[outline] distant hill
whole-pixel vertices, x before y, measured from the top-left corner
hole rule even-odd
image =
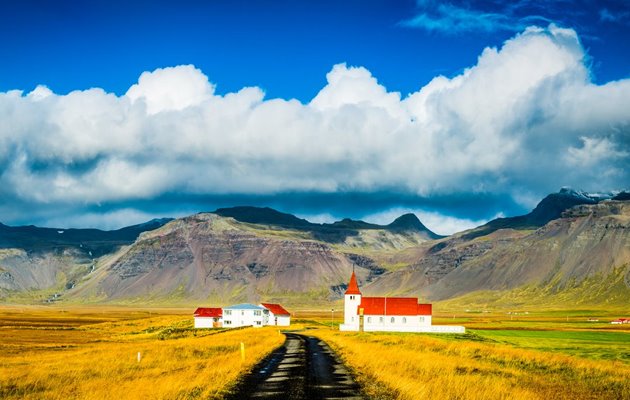
[[[173,219],[155,219],[144,223],[110,231],[104,231],[96,229],[75,229],[41,228],[33,226],[11,227],[0,223],[0,301],[4,296],[11,295],[19,296],[16,301],[27,302],[57,299],[59,294],[74,287],[80,280],[94,271],[98,259],[112,254],[122,246],[131,244],[144,232],[161,227]]]
[[[247,223],[271,225],[286,228],[311,232],[316,239],[331,243],[337,243],[344,242],[348,237],[359,235],[359,231],[366,230],[412,231],[421,233],[428,239],[435,239],[443,237],[434,233],[421,223],[415,214],[406,214],[398,218],[389,225],[383,225],[373,224],[358,220],[354,220],[347,218],[331,223],[316,224],[289,214],[266,207],[238,206],[239,207],[223,208],[218,209],[212,213],[222,216],[233,218],[238,221]]]

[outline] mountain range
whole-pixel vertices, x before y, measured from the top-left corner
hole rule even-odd
[[[225,304],[237,301],[278,301],[290,305],[324,305],[340,299],[353,268],[365,293],[373,295],[414,295],[433,301],[454,301],[462,299],[471,304],[506,303],[516,305],[536,300],[541,304],[556,299],[593,305],[627,303],[630,298],[630,204],[627,193],[593,195],[568,189],[546,196],[528,215],[496,219],[476,228],[447,237],[440,236],[426,228],[414,214],[403,215],[387,226],[346,219],[329,224],[317,224],[268,208],[246,207],[223,208],[178,219],[162,219],[113,231],[0,226],[0,300],[4,302],[25,302],[110,303],[144,305],[176,305]]]

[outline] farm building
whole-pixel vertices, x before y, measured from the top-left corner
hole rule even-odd
[[[195,309],[194,316],[194,328],[213,328],[222,327],[223,323],[222,318],[222,308],[200,308]]]
[[[250,326],[256,327],[260,327],[268,325],[279,326],[290,326],[290,314],[281,304],[267,303],[262,303],[259,305],[245,303],[222,308],[197,308],[194,314],[194,328],[214,328],[218,327],[231,328]]]
[[[238,304],[223,308],[223,322],[224,327],[231,328],[247,326],[260,327],[268,325],[269,319],[269,310],[263,307],[252,304],[245,303],[243,304]]]
[[[279,304],[269,303],[261,303],[260,306],[265,307],[269,312],[269,325],[280,326],[290,326],[290,313]]]
[[[344,323],[339,326],[341,331],[375,331],[453,333],[464,333],[466,329],[462,326],[440,326],[432,325],[432,304],[419,304],[417,298],[375,297],[364,297],[359,288],[354,271],[344,296]]]
[[[611,324],[628,324],[630,323],[630,319],[622,318],[621,318],[611,321]]]

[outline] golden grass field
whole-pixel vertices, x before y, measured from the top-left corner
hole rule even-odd
[[[252,367],[265,355],[284,341],[284,336],[273,328],[260,328],[253,334],[254,328],[231,330],[193,330],[190,310],[185,314],[173,314],[173,310],[155,310],[151,312],[104,308],[60,310],[60,309],[28,308],[0,308],[0,399],[164,399],[220,398],[236,382],[237,378]],[[245,342],[245,362],[241,361],[240,342]],[[142,360],[136,359],[139,351]]]
[[[330,312],[299,310],[295,313],[292,327],[322,338],[345,360],[369,396],[376,399],[416,399],[429,397],[436,399],[630,399],[630,327],[608,325],[611,315],[602,315],[599,323],[586,322],[592,312],[564,311],[512,316],[501,313],[437,314],[435,324],[453,323],[467,325],[468,333],[464,335],[443,335],[380,333],[343,333],[336,329],[340,316],[337,312],[331,324]],[[226,330],[192,330],[192,309],[136,309],[105,307],[77,307],[73,308],[0,306],[0,399],[7,399],[141,399],[203,399],[222,398],[252,366],[284,341],[284,337],[274,328]],[[240,342],[246,345],[245,362],[240,359]]]
[[[620,362],[606,362],[583,359],[566,355],[519,349],[499,344],[475,343],[469,340],[453,341],[427,335],[380,333],[343,333],[326,329],[318,329],[311,332],[329,343],[355,372],[360,382],[371,397],[382,399],[419,399],[423,398],[444,399],[630,399],[630,365]]]
[[[551,311],[510,314],[496,311],[489,313],[464,312],[442,313],[434,316],[434,324],[458,324],[467,326],[466,335],[443,335],[391,333],[360,333],[338,332],[336,318],[331,329],[331,312],[303,311],[298,315],[312,322],[310,333],[323,339],[331,345],[353,371],[368,395],[376,399],[546,399],[630,399],[630,325],[611,325],[609,321],[620,315],[625,315],[623,311],[597,310],[557,310]]]

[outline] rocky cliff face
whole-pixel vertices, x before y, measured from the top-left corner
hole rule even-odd
[[[231,219],[211,214],[199,214],[172,223],[160,229],[143,235],[135,244],[101,267],[95,276],[70,293],[71,297],[115,300],[128,299],[183,300],[209,300],[225,303],[233,301],[257,301],[261,299],[282,299],[290,302],[292,298],[308,300],[309,295],[321,299],[337,295],[350,276],[354,262],[358,275],[367,282],[383,271],[370,259],[333,250],[329,245],[321,242],[278,236],[243,225]]]
[[[630,264],[630,202],[620,201],[605,201],[594,205],[579,205],[564,212],[561,218],[554,220],[534,231],[499,230],[489,235],[465,241],[466,233],[447,239],[429,248],[424,256],[411,266],[397,271],[385,274],[366,289],[376,293],[416,293],[420,290],[430,298],[435,300],[451,298],[480,290],[506,290],[528,285],[551,286],[553,290],[559,291],[595,276],[606,277],[616,269]]]
[[[29,253],[21,249],[0,249],[0,300],[10,295],[18,295],[22,299],[41,301],[49,301],[60,298],[61,294],[72,287],[84,276],[90,273],[94,265],[91,260],[85,257],[82,252],[71,249],[66,249],[62,251],[51,252]],[[29,294],[34,294],[31,298]]]

